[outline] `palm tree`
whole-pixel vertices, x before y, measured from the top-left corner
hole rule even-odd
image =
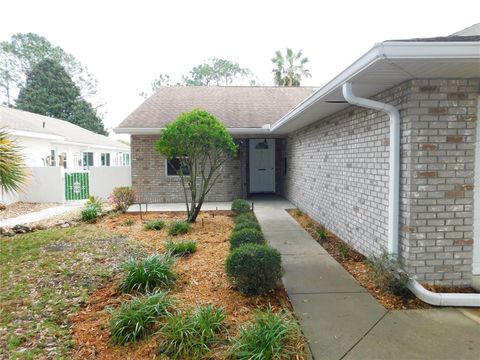
[[[6,131],[0,129],[0,189],[3,195],[3,191],[10,192],[20,190],[27,180],[27,175],[23,156],[18,145],[11,139],[9,137]]]
[[[272,71],[274,74],[274,83],[278,86],[285,86],[289,87],[296,86],[300,86],[300,83],[303,77],[311,77],[310,71],[303,66],[309,61],[308,57],[303,57],[302,49],[295,54],[291,48],[286,48],[286,56],[282,55],[281,51],[275,51],[275,57],[270,60],[277,66]]]

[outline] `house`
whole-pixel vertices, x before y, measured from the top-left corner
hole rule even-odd
[[[33,113],[0,106],[0,128],[8,131],[9,135],[17,141],[18,145],[22,147],[26,163],[28,167],[60,166],[68,170],[86,170],[93,166],[130,166],[130,147],[127,145],[85,129],[69,122]]]
[[[480,194],[476,186],[480,181],[479,111],[480,75],[480,35],[475,26],[460,33],[444,37],[385,41],[375,46],[324,86],[314,91],[310,88],[226,87],[191,88],[187,87],[162,88],[138,108],[117,128],[115,132],[131,134],[132,158],[132,184],[141,196],[161,202],[182,202],[182,197],[175,169],[169,169],[165,161],[155,150],[154,143],[163,127],[183,112],[198,107],[204,108],[218,117],[240,145],[241,152],[222,169],[223,175],[207,200],[221,201],[260,192],[278,193],[323,224],[360,252],[367,255],[387,249],[401,258],[406,271],[421,282],[459,286],[480,285],[480,229]]]
[[[90,195],[107,198],[114,186],[130,185],[130,146],[101,135],[92,132],[66,121],[6,107],[0,106],[0,129],[7,131],[9,135],[21,147],[27,167],[28,181],[18,193],[0,193],[0,202],[8,204],[16,201],[37,202],[49,202],[62,203],[69,200],[79,200],[86,199]]]

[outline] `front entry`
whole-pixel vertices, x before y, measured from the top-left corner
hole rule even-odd
[[[252,193],[275,192],[275,139],[249,139],[249,192]]]

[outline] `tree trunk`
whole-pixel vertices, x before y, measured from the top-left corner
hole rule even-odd
[[[198,216],[201,209],[201,207],[203,203],[203,200],[196,205],[189,215],[188,219],[187,220],[188,223],[194,223],[196,220]]]

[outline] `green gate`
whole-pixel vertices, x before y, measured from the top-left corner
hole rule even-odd
[[[66,200],[80,200],[89,198],[89,176],[88,172],[81,172],[77,173],[65,173],[65,196]]]

